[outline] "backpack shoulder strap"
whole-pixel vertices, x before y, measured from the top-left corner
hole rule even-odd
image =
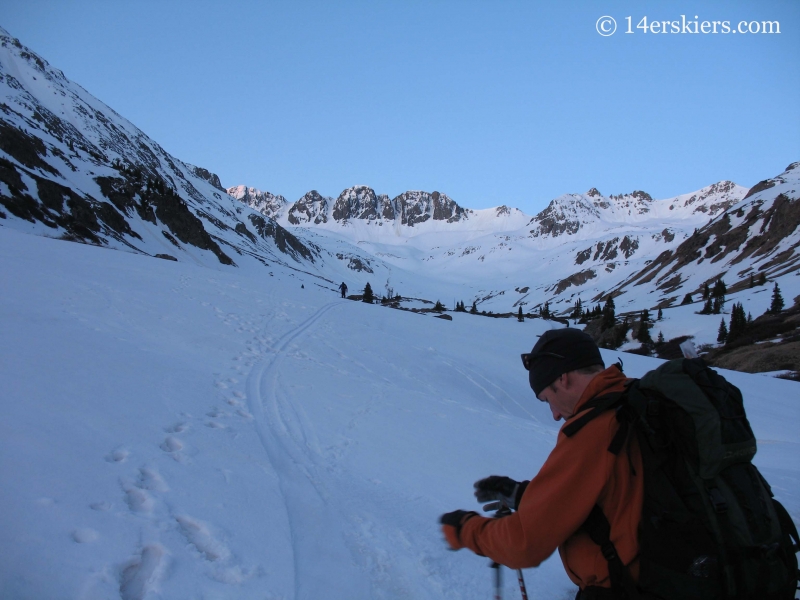
[[[625,590],[628,600],[638,600],[640,596],[629,570],[624,564],[619,556],[613,543],[610,539],[610,523],[599,506],[595,505],[581,529],[587,532],[594,543],[600,546],[603,557],[607,560],[612,590]]]
[[[602,413],[616,406],[621,402],[624,392],[616,392],[600,396],[586,403],[582,408],[584,409],[590,409],[581,416],[564,426],[562,430],[567,437],[571,437],[583,428],[589,422]]]
[[[619,406],[623,404],[627,392],[627,388],[621,392],[613,392],[599,396],[584,404],[581,410],[591,409],[570,423],[564,426],[562,430],[567,437],[571,437],[580,431],[588,423],[606,411]],[[619,449],[616,452],[611,449],[618,445],[615,436],[614,440],[609,447],[609,452],[618,453]],[[626,435],[628,428],[624,428]]]

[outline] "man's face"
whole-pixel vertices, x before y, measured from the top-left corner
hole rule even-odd
[[[569,419],[572,415],[578,398],[573,398],[574,394],[571,394],[569,389],[565,388],[564,381],[566,375],[562,375],[541,392],[537,397],[540,400],[548,403],[553,416],[554,420]]]

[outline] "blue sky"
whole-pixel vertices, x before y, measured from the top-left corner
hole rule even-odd
[[[351,1],[327,2],[79,1],[5,0],[0,11],[0,25],[148,134],[179,159],[216,171],[225,186],[244,184],[285,196],[292,202],[311,189],[333,197],[351,185],[366,184],[391,197],[409,189],[439,190],[470,209],[509,204],[533,215],[559,194],[597,189],[608,195],[642,189],[658,199],[688,192],[726,178],[748,187],[781,171],[800,156],[800,2],[794,0],[746,2],[536,1]],[[779,21],[781,34],[659,34],[635,28],[642,20],[681,21],[681,15],[701,21]],[[617,21],[617,33],[604,38],[595,30],[598,18],[608,15]]]

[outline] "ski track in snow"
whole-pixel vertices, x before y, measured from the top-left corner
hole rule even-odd
[[[315,462],[313,455],[319,456],[318,446],[308,421],[286,401],[279,389],[278,380],[279,368],[288,346],[316,323],[328,312],[341,303],[333,302],[322,307],[299,325],[276,340],[266,358],[253,366],[247,380],[247,398],[262,445],[274,469],[279,477],[279,485],[292,539],[292,564],[294,580],[294,598],[301,596],[301,591],[306,581],[316,579],[314,572],[325,572],[329,570],[319,563],[307,572],[300,563],[301,558],[296,550],[307,542],[307,536],[298,533],[298,523],[303,522],[306,529],[311,516],[319,517],[331,510],[326,505],[321,484],[315,473]],[[320,557],[318,563],[337,558],[329,555]],[[326,525],[323,518],[320,525]]]

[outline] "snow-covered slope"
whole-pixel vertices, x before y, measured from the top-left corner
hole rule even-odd
[[[525,479],[534,476],[553,445],[559,425],[532,395],[518,357],[551,322],[488,319],[459,313],[451,321],[345,300],[315,284],[317,277],[274,264],[271,278],[243,269],[213,270],[187,262],[157,261],[146,256],[27,235],[0,227],[0,279],[6,283],[0,302],[0,395],[4,400],[0,439],[0,505],[0,596],[4,598],[62,598],[142,600],[158,598],[295,599],[453,598],[480,599],[492,596],[492,573],[485,558],[447,551],[436,520],[441,513],[458,508],[477,509],[471,482],[494,472]],[[759,448],[755,461],[795,520],[800,520],[800,407],[794,382],[730,372],[724,375],[741,387]],[[525,571],[530,598],[571,598],[575,594],[555,554],[539,568]],[[659,363],[654,359],[624,355],[625,371],[636,377]],[[519,597],[514,577],[506,570],[504,597]],[[617,353],[602,351],[606,362],[617,361]]]
[[[75,240],[140,253],[194,262],[217,268],[221,265],[238,266],[262,265],[276,261],[311,270],[320,255],[270,219],[232,199],[221,187],[218,177],[205,169],[184,163],[172,156],[130,122],[91,95],[0,28],[0,224],[36,234]]]
[[[800,265],[800,161],[790,165],[778,176],[761,182],[750,190],[744,200],[730,207],[675,248],[661,254],[645,268],[625,280],[617,289],[623,291],[646,283],[668,293],[680,289],[690,292],[698,290],[705,283],[724,275],[728,286],[738,283],[739,290],[753,276],[763,273],[772,280],[786,281],[797,278]]]

